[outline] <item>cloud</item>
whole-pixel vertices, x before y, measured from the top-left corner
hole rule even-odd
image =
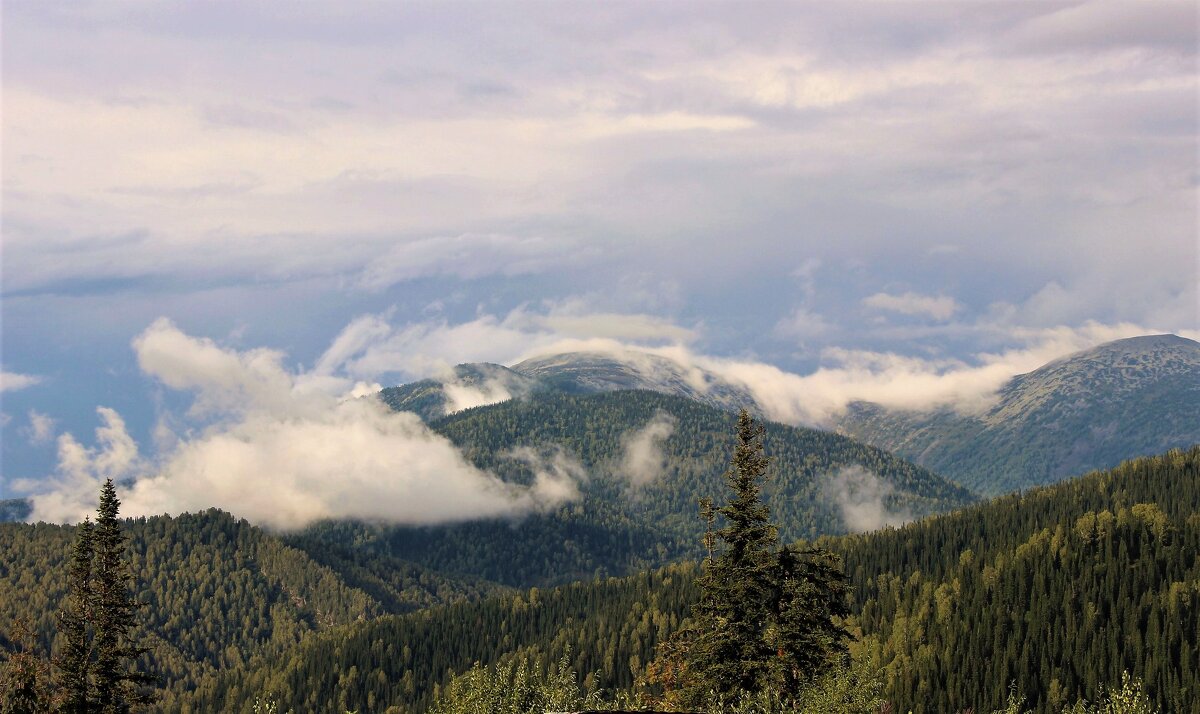
[[[895,509],[888,505],[888,500],[896,493],[893,486],[859,465],[840,468],[836,475],[831,475],[824,479],[823,488],[824,495],[836,504],[847,529],[853,532],[861,532],[875,530],[888,526],[898,526],[913,520],[912,514],[907,509]]]
[[[28,413],[29,425],[24,431],[31,444],[38,445],[46,443],[54,436],[55,420],[47,415],[31,409]]]
[[[790,314],[779,321],[774,328],[774,333],[780,337],[801,339],[801,340],[819,337],[828,333],[833,328],[821,315],[803,307],[796,307]]]
[[[0,371],[0,393],[11,391],[15,391],[39,384],[42,380],[40,376],[28,375],[5,371]]]
[[[467,381],[452,373],[441,381],[446,401],[444,413],[448,414],[467,409],[506,401],[515,397],[523,397],[529,393],[530,385],[516,375],[502,371],[498,371],[492,375],[482,380]]]
[[[915,410],[951,408],[964,413],[977,413],[994,403],[997,390],[1013,376],[1033,370],[1054,359],[1116,339],[1152,333],[1156,330],[1132,323],[1105,324],[1090,322],[1078,327],[1026,327],[1003,322],[1004,313],[995,320],[951,327],[1002,341],[1008,346],[998,350],[977,352],[965,357],[920,357],[892,352],[838,348],[822,349],[818,367],[806,373],[792,372],[758,359],[710,356],[683,342],[660,343],[656,336],[691,333],[667,328],[644,331],[640,325],[656,324],[637,315],[629,316],[634,328],[607,334],[646,335],[646,341],[599,336],[585,337],[554,330],[560,323],[523,307],[502,317],[485,314],[464,323],[450,324],[443,320],[405,324],[381,331],[375,343],[364,343],[358,355],[346,362],[345,371],[365,379],[384,372],[401,371],[416,377],[448,374],[448,364],[461,361],[488,361],[511,365],[528,358],[582,351],[603,355],[625,362],[652,382],[676,380],[701,395],[731,390],[749,395],[768,418],[786,423],[831,427],[852,401],[868,401],[892,408]],[[489,395],[466,393],[463,402],[504,397],[499,385],[492,385]],[[598,323],[618,322],[621,316],[603,316]],[[1183,336],[1200,337],[1200,333],[1184,331]],[[587,324],[588,316],[580,315],[581,324]]]
[[[861,302],[864,306],[878,310],[894,312],[906,315],[925,316],[941,321],[949,320],[962,307],[953,298],[946,296],[927,296],[912,292],[896,295],[880,292],[866,298]]]
[[[152,460],[141,457],[120,416],[112,409],[100,408],[103,426],[97,430],[95,447],[85,448],[68,433],[59,438],[59,466],[49,482],[21,484],[32,493],[33,520],[75,521],[94,507],[94,496],[103,477],[134,482],[122,491],[125,515],[149,515],[219,507],[258,523],[282,529],[298,528],[324,518],[357,518],[407,524],[430,524],[471,519],[512,516],[555,507],[578,496],[573,480],[581,474],[564,455],[537,460],[521,453],[536,475],[530,487],[507,482],[470,464],[450,441],[428,430],[416,415],[392,412],[378,400],[349,398],[329,389],[346,386],[345,380],[284,371],[279,353],[262,350],[239,352],[222,348],[209,340],[190,337],[160,319],[133,342],[141,366],[164,385],[196,394],[192,413],[213,420],[200,433],[181,440],[172,450]]]
[[[59,435],[57,443],[57,470],[47,482],[21,478],[12,483],[13,491],[29,493],[36,491],[31,497],[33,505],[31,521],[44,520],[55,522],[75,522],[94,511],[101,484],[107,479],[122,480],[138,472],[142,463],[137,445],[129,434],[124,419],[115,411],[104,406],[96,409],[102,425],[95,430],[93,447],[85,447],[70,432]]]
[[[668,413],[660,411],[641,428],[626,434],[621,438],[622,450],[617,472],[628,480],[630,487],[635,491],[657,480],[665,472],[666,458],[662,448],[663,442],[673,434],[677,425],[677,419]]]

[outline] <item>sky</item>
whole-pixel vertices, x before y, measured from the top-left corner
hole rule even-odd
[[[364,507],[326,483],[355,442],[429,444],[422,426],[346,407],[345,396],[440,373],[459,361],[504,362],[562,349],[652,350],[753,384],[779,420],[823,425],[854,397],[913,407],[980,403],[1007,378],[1055,357],[1117,337],[1166,332],[1196,337],[1199,324],[1197,6],[1190,2],[583,3],[7,2],[3,3],[0,393],[3,428],[0,498],[52,490],[64,519],[93,481],[107,474],[160,485],[135,498],[147,511],[245,502],[229,479],[255,481],[266,464],[278,464],[297,500],[333,489],[279,522],[283,527],[325,514],[361,514]],[[539,492],[509,493],[442,445],[428,475],[449,468],[482,495],[471,514],[538,508],[571,497],[573,466],[535,454],[547,475]],[[339,452],[296,455],[288,423],[348,440]],[[363,483],[393,464],[359,464]]]

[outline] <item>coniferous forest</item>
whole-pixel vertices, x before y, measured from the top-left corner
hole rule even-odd
[[[779,2],[590,0],[0,1],[0,714],[1200,714],[1200,52],[1198,0],[840,0]]]
[[[284,711],[427,711],[466,680],[450,680],[478,665],[533,677],[576,672],[580,689],[627,701],[656,701],[667,644],[692,622],[703,591],[700,564],[685,562],[631,575],[514,591],[485,581],[449,578],[384,556],[337,550],[320,538],[293,538],[290,543],[215,510],[201,515],[125,521],[127,554],[140,600],[136,638],[148,649],[137,666],[158,676],[157,707],[167,711],[249,711],[268,699]],[[1085,698],[1092,702],[1131,675],[1160,711],[1197,712],[1200,607],[1200,449],[1132,461],[1114,469],[881,531],[794,542],[795,553],[815,547],[833,556],[845,572],[848,596],[835,621],[848,633],[850,661],[877,686],[879,700],[912,712],[1000,710],[1015,695],[1034,711],[1061,711]],[[60,652],[65,644],[53,621],[68,594],[67,558],[79,528],[5,523],[6,547],[0,569],[5,621],[32,623],[34,653]],[[21,650],[9,629],[9,651]]]

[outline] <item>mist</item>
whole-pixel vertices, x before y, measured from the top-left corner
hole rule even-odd
[[[660,410],[641,428],[626,434],[622,437],[622,455],[617,469],[620,476],[628,481],[631,490],[636,491],[658,480],[665,473],[666,459],[663,449],[663,442],[673,434],[677,425],[677,418]]]
[[[894,509],[886,502],[896,491],[892,485],[860,466],[855,465],[841,468],[836,474],[827,476],[823,484],[823,494],[837,506],[845,527],[852,532],[863,532],[875,530],[888,526],[898,526],[913,520],[913,515],[906,509]]]

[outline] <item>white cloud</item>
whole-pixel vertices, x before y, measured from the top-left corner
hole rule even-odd
[[[823,488],[825,495],[837,505],[846,528],[854,533],[875,530],[888,526],[898,526],[912,520],[912,514],[904,509],[894,509],[886,502],[895,492],[895,487],[858,465],[841,468],[836,475],[830,475],[824,479]]]
[[[29,425],[26,430],[25,433],[30,442],[35,445],[43,444],[47,442],[54,436],[55,424],[55,420],[47,415],[31,409],[28,413]]]
[[[801,306],[794,309],[790,314],[779,321],[774,328],[774,333],[781,337],[803,340],[819,337],[828,333],[832,327],[821,315]]]
[[[927,296],[912,292],[896,295],[880,292],[866,298],[861,302],[864,306],[878,310],[894,312],[906,315],[926,316],[941,321],[949,320],[961,307],[956,300],[947,296]]]
[[[38,384],[42,381],[41,377],[5,371],[0,371],[0,393],[19,390]]]
[[[662,373],[666,364],[691,388],[701,393],[730,386],[748,393],[771,419],[789,423],[831,427],[852,401],[869,401],[893,408],[920,410],[948,407],[966,413],[982,411],[994,402],[996,391],[1013,376],[1030,371],[1054,359],[1109,341],[1158,331],[1130,323],[1108,325],[1092,322],[1076,327],[1029,328],[997,322],[982,322],[962,329],[1001,336],[1013,346],[995,352],[980,352],[964,358],[929,358],[886,352],[832,348],[823,349],[821,367],[801,375],[758,360],[708,356],[683,343],[657,344],[657,339],[641,342],[597,336],[579,337],[554,331],[555,322],[522,308],[504,317],[485,315],[459,325],[436,321],[398,326],[377,342],[363,346],[361,356],[347,362],[346,371],[365,376],[391,371],[406,371],[416,376],[446,374],[449,363],[464,361],[489,361],[512,365],[526,358],[574,352],[590,352],[610,356],[632,365],[653,382],[672,376]],[[1182,331],[1183,336],[1197,337],[1200,333]],[[643,334],[636,326],[626,334]],[[642,318],[630,316],[635,326]],[[671,334],[669,330],[652,334]]]
[[[622,452],[617,469],[619,474],[628,480],[630,487],[635,491],[655,481],[663,474],[665,467],[665,457],[662,446],[664,441],[674,433],[678,420],[670,414],[660,411],[641,428],[626,434],[621,438]]]
[[[499,403],[513,398],[513,394],[504,383],[499,380],[491,380],[479,385],[469,385],[448,381],[443,383],[443,389],[446,400],[445,413],[448,414],[476,407]]]
[[[288,530],[325,518],[359,518],[409,524],[429,524],[477,518],[511,516],[554,507],[578,495],[572,480],[581,474],[564,456],[528,462],[535,471],[535,482],[528,487],[511,484],[470,464],[450,441],[428,430],[415,415],[391,412],[379,400],[341,398],[357,389],[340,378],[289,373],[280,366],[281,354],[266,350],[232,351],[182,333],[170,323],[160,319],[133,342],[144,370],[167,386],[196,393],[196,413],[214,420],[199,434],[182,440],[170,451],[152,460],[143,459],[117,412],[103,408],[94,448],[83,447],[68,433],[59,438],[59,467],[49,482],[20,485],[32,494],[34,520],[71,521],[92,510],[101,479],[136,479],[122,494],[125,515],[144,515],[219,507],[259,523]]]

